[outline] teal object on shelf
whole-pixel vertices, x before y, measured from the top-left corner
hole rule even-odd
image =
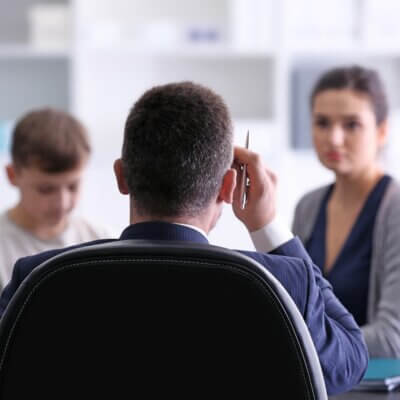
[[[382,358],[372,358],[369,362],[368,367],[363,379],[366,380],[370,380],[383,379],[392,377],[396,376],[400,376],[400,359]]]
[[[362,380],[355,390],[372,391],[390,391],[394,390],[400,386],[400,359],[384,358],[371,358],[369,361],[367,370]]]
[[[11,135],[14,124],[14,122],[13,121],[3,120],[4,121],[0,121],[0,155],[7,154],[8,154],[10,149]]]

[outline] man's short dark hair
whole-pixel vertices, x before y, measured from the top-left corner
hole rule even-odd
[[[63,111],[50,108],[44,108],[31,111],[23,116],[17,123],[12,134],[11,151],[12,161],[16,167],[26,167],[35,166],[44,172],[53,173],[65,172],[73,169],[77,167],[87,158],[90,153],[90,145],[86,130],[82,123],[68,113]]]
[[[197,216],[218,193],[224,174],[232,163],[233,149],[232,124],[228,109],[222,98],[208,88],[191,82],[178,82],[154,87],[143,94],[134,105],[129,114],[125,125],[124,140],[122,155],[123,170],[134,206],[138,213],[156,216]]]

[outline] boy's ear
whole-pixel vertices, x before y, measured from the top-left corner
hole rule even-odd
[[[226,203],[231,204],[233,203],[234,193],[236,187],[237,179],[237,171],[233,168],[229,168],[225,174],[222,183],[218,197],[219,200],[221,200]]]
[[[7,177],[10,184],[14,186],[18,186],[17,181],[17,172],[15,166],[11,163],[9,164],[7,164],[5,168]]]
[[[381,147],[385,144],[386,144],[388,137],[388,121],[386,120],[382,122],[381,122],[379,126],[378,127],[378,142]]]
[[[129,189],[126,183],[125,177],[123,171],[122,165],[122,161],[121,159],[117,159],[114,163],[114,171],[120,193],[125,195],[129,193]]]

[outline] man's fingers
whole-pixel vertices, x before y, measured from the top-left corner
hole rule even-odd
[[[240,164],[258,164],[261,160],[261,158],[258,153],[253,152],[250,150],[240,147],[235,146],[234,151],[234,160]]]

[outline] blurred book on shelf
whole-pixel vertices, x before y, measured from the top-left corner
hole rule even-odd
[[[70,6],[67,4],[33,4],[28,10],[29,32],[29,39],[32,45],[35,47],[43,49],[65,49],[70,45],[71,35]]]

